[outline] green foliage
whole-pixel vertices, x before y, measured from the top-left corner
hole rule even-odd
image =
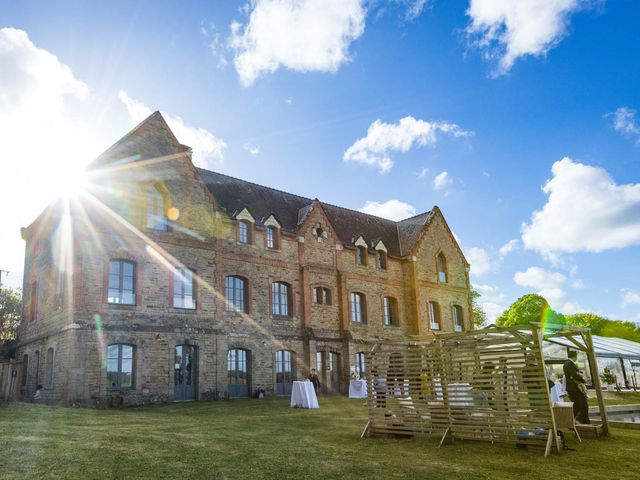
[[[17,339],[18,327],[21,319],[22,301],[21,291],[8,287],[0,287],[0,343]]]
[[[487,319],[487,315],[478,301],[481,295],[476,289],[472,289],[471,294],[472,298],[473,320],[475,328],[481,328],[485,324]]]
[[[559,324],[564,324],[565,320],[564,316],[552,310],[545,298],[537,294],[527,294],[517,299],[497,320],[496,324],[502,326],[507,326],[524,324],[528,324],[534,322],[539,322]]]
[[[612,337],[626,339],[631,341],[640,342],[640,327],[631,322],[626,322],[618,320],[610,320],[594,314],[584,313],[566,316],[567,324],[575,326],[590,328],[592,334],[607,337]]]

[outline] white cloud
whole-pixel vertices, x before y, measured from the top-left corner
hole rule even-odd
[[[246,142],[243,146],[244,151],[245,150],[253,156],[258,156],[261,152],[261,151],[260,147],[247,143]]]
[[[484,275],[492,269],[493,265],[490,254],[485,249],[477,247],[469,247],[464,249],[465,256],[470,265],[470,272],[472,275],[479,276]]]
[[[429,0],[411,0],[407,1],[403,2],[407,4],[406,16],[407,20],[412,20],[416,18],[421,15],[425,8],[429,6]]]
[[[547,271],[539,267],[530,267],[524,272],[516,272],[514,279],[515,283],[520,286],[540,290],[550,291],[558,288],[565,284],[567,280],[566,276],[558,272]]]
[[[452,180],[449,176],[448,172],[443,171],[436,176],[433,181],[433,187],[435,191],[439,191],[452,184]]]
[[[230,47],[235,51],[234,63],[242,84],[249,87],[260,75],[273,72],[282,67],[299,72],[336,72],[343,63],[349,60],[348,50],[351,43],[364,33],[366,13],[363,0],[327,0],[320,2],[313,0],[253,0],[247,24],[231,23]]]
[[[506,243],[499,249],[499,253],[501,257],[505,257],[518,248],[520,242],[516,239],[511,239],[513,240],[510,240]]]
[[[420,179],[424,179],[427,175],[429,173],[429,169],[425,167],[423,167],[417,175],[417,178]]]
[[[624,308],[634,305],[640,305],[640,291],[635,290],[626,288],[622,290],[622,300],[621,307]]]
[[[223,162],[223,152],[227,147],[226,143],[205,129],[188,126],[181,117],[171,115],[165,112],[161,112],[167,123],[179,141],[183,144],[192,148],[193,152],[193,162],[198,166],[206,168],[210,168]],[[126,107],[129,114],[131,124],[136,125],[152,113],[152,110],[144,104],[132,98],[125,92],[121,90],[117,96]]]
[[[375,201],[366,201],[364,206],[357,210],[361,212],[396,221],[402,220],[416,215],[416,209],[412,205],[395,199],[393,199],[383,203]]]
[[[613,128],[618,132],[625,136],[629,137],[636,140],[636,142],[640,143],[640,127],[636,121],[636,111],[628,107],[624,106],[619,108],[614,112],[609,113],[604,117],[613,118]]]
[[[595,4],[593,0],[472,0],[466,13],[470,18],[470,22],[466,29],[467,34],[472,44],[482,50],[485,59],[499,59],[495,74],[499,75],[507,73],[518,58],[528,55],[542,56],[559,43],[566,35],[571,14]]]
[[[345,162],[354,162],[378,167],[381,174],[389,172],[394,164],[389,154],[393,151],[406,152],[414,146],[423,146],[435,144],[438,138],[438,133],[450,134],[455,137],[468,136],[471,132],[464,131],[457,125],[444,122],[429,122],[422,120],[418,120],[411,116],[403,117],[397,124],[387,124],[378,119],[369,126],[366,136],[359,139],[345,151],[343,158]]]
[[[25,31],[12,28],[0,28],[0,143],[2,150],[0,189],[7,204],[3,210],[2,225],[0,229],[0,267],[12,273],[2,281],[15,286],[21,286],[24,244],[20,236],[20,227],[29,225],[52,199],[74,187],[73,183],[79,179],[81,169],[99,150],[105,143],[96,133],[105,129],[96,127],[94,117],[85,114],[91,95],[88,86],[76,77],[70,68],[52,53],[36,46]]]
[[[542,209],[534,212],[530,223],[522,225],[522,240],[525,248],[537,251],[550,258],[558,253],[583,251],[596,252],[640,244],[640,184],[617,185],[603,168],[588,166],[565,158],[554,163],[552,167],[553,178],[547,181],[542,190],[549,196]]]
[[[480,300],[488,302],[499,303],[503,302],[505,299],[505,295],[501,292],[499,288],[488,285],[473,284],[473,288],[481,294]]]
[[[487,323],[492,323],[508,308],[501,305],[493,302],[479,302],[481,307],[487,316]]]
[[[559,310],[560,312],[566,315],[568,315],[585,312],[585,309],[579,304],[575,302],[567,301]]]

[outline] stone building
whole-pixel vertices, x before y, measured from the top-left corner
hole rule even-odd
[[[190,149],[177,141],[159,112],[154,113],[95,160],[89,167],[90,183],[82,194],[52,203],[22,234],[26,244],[24,283],[24,314],[17,358],[24,364],[23,398],[30,399],[39,384],[43,400],[52,403],[92,405],[125,404],[251,396],[262,390],[268,395],[288,395],[293,380],[305,378],[312,367],[319,369],[324,391],[345,391],[351,371],[364,372],[369,341],[472,328],[469,266],[438,207],[398,223],[194,167]]]

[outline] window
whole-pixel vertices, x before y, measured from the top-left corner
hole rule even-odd
[[[453,305],[453,313],[454,327],[454,331],[459,332],[463,331],[463,311],[461,306],[457,305]]]
[[[272,314],[275,316],[290,316],[290,309],[291,303],[290,287],[288,284],[281,282],[274,282],[272,285]]]
[[[125,344],[112,344],[108,346],[107,355],[107,382],[108,388],[129,388],[133,387],[133,368],[134,346]]]
[[[320,376],[320,372],[322,372],[323,368],[323,354],[324,352],[320,351],[316,352],[316,370]]]
[[[443,283],[447,283],[446,262],[445,256],[441,253],[439,253],[437,257],[438,282]]]
[[[318,304],[331,305],[331,289],[324,287],[315,287],[313,290],[313,303]]]
[[[377,265],[378,269],[382,270],[386,270],[387,268],[387,256],[386,252],[382,251],[378,251],[377,258]]]
[[[267,226],[267,248],[272,249],[277,249],[278,247],[277,229],[273,226],[269,226],[268,228]]]
[[[233,276],[227,276],[225,281],[226,301],[226,312],[237,312],[248,313],[248,297],[247,280],[241,277]]]
[[[246,350],[237,348],[228,350],[227,366],[228,370],[228,393],[230,397],[249,397],[249,352]]]
[[[28,367],[29,359],[28,354],[25,354],[23,357],[22,369],[21,380],[21,386],[26,386],[27,382],[28,371]]]
[[[383,297],[384,326],[394,326],[398,324],[397,315],[397,307],[395,298],[390,297]]]
[[[291,352],[286,350],[278,350],[276,353],[276,393],[279,395],[290,395],[291,393],[292,382],[294,381],[294,372]]]
[[[46,368],[45,379],[48,386],[53,386],[54,366],[53,364],[54,360],[54,351],[51,347],[47,350],[46,359]]]
[[[167,220],[165,214],[165,203],[162,195],[154,185],[149,185],[147,189],[147,193],[146,197],[147,201],[147,207],[146,226],[151,229],[163,231],[167,231]]]
[[[356,257],[356,265],[365,266],[366,266],[366,261],[367,251],[365,247],[363,246],[357,246]]]
[[[173,307],[183,309],[196,309],[195,286],[193,273],[187,269],[178,269],[173,272]]]
[[[363,352],[359,352],[355,354],[355,370],[357,374],[358,374],[360,378],[364,378],[365,374],[365,353]]]
[[[431,330],[440,330],[440,314],[439,307],[438,303],[430,301],[428,303],[428,307],[430,327]]]
[[[362,323],[366,321],[366,304],[364,295],[360,293],[353,292],[350,296],[350,303],[351,321],[355,323]]]
[[[122,260],[110,260],[109,265],[108,294],[107,302],[112,304],[131,305],[135,305],[136,301],[135,286],[135,266],[134,262]]]
[[[31,284],[29,310],[29,321],[36,321],[37,311],[37,295],[38,293],[37,282],[32,282]]]
[[[36,388],[39,383],[40,377],[39,379],[40,361],[40,352],[36,350],[35,355],[35,382]]]
[[[242,220],[238,224],[238,238],[240,243],[245,244],[251,244],[251,227],[249,222]]]

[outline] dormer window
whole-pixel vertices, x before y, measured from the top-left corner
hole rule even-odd
[[[356,255],[356,265],[362,266],[366,266],[366,259],[367,251],[365,247],[361,246],[357,246]]]
[[[167,223],[165,201],[163,196],[155,185],[149,185],[147,189],[146,200],[146,227],[153,230],[166,231],[167,229]]]
[[[249,222],[244,220],[238,221],[238,239],[240,243],[245,244],[251,244],[251,226]]]
[[[276,227],[270,226],[266,229],[267,248],[272,249],[277,249],[278,247],[277,231]]]
[[[379,270],[386,270],[387,268],[387,257],[386,252],[382,251],[378,251],[377,260],[377,266]]]
[[[447,278],[446,259],[443,253],[439,253],[437,257],[437,261],[438,281],[440,283],[447,283]]]

